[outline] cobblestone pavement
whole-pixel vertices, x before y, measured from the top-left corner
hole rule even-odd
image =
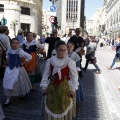
[[[119,76],[120,72],[119,68],[108,71],[106,67],[110,65],[114,56],[115,52],[112,51],[110,47],[105,47],[105,50],[100,50],[99,47],[96,53],[98,63],[103,73],[99,75],[95,73],[97,71],[91,63],[88,67],[88,70],[85,72],[83,72],[84,77],[82,79],[82,83],[84,95],[85,99],[83,103],[82,101],[78,107],[77,105],[77,111],[76,120],[120,120],[120,91],[118,91],[118,87],[120,84]],[[41,115],[41,91],[38,84],[38,88],[37,91],[30,92],[25,100],[20,100],[19,97],[12,97],[11,101],[11,105],[7,108],[3,108],[6,117],[5,120],[44,120],[44,119]],[[3,95],[2,82],[0,79],[0,104],[4,103],[5,98]],[[41,64],[42,66],[42,72],[45,65],[45,63],[43,60]],[[114,68],[119,67],[120,63],[118,62],[117,61]],[[84,68],[85,61],[84,56],[83,59],[83,66]]]

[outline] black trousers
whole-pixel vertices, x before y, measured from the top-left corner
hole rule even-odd
[[[95,60],[93,59],[86,59],[86,63],[85,68],[86,70],[90,61],[91,61],[91,62],[99,72],[100,70],[100,69],[98,65],[97,65]]]

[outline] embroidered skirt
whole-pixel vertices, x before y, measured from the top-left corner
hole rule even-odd
[[[4,90],[4,95],[7,96],[20,96],[25,95],[25,94],[30,92],[30,89],[32,89],[32,86],[29,78],[27,73],[24,68],[25,67],[20,67],[19,70],[19,75],[18,80],[14,83],[13,88],[13,90],[5,89]]]
[[[41,75],[40,64],[40,60],[38,58],[36,59],[35,70],[31,72],[28,72],[29,77],[31,82],[31,84],[40,83],[41,81]]]
[[[51,80],[50,82],[47,89],[47,95],[44,102],[45,104],[45,120],[72,120],[76,113],[75,112],[76,107],[74,106],[76,102],[76,99],[75,102],[68,96],[68,94],[70,90],[69,84],[67,80],[65,78],[65,80],[61,82],[58,86],[55,86]]]

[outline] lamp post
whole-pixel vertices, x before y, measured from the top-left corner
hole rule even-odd
[[[73,31],[74,29],[74,22],[75,22],[73,17]]]

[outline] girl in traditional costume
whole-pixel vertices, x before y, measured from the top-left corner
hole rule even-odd
[[[6,56],[8,65],[7,65],[4,76],[3,81],[4,95],[7,96],[7,99],[4,105],[7,106],[9,105],[10,101],[10,97],[13,96],[22,96],[22,97],[26,95],[26,93],[28,93],[32,87],[32,86],[26,71],[25,71],[24,67],[22,67],[25,63],[26,62],[27,62],[32,59],[32,56],[25,52],[20,48],[19,47],[19,43],[17,39],[15,37],[13,40],[12,38],[11,46],[12,46],[7,52]],[[25,61],[23,62],[21,62],[21,58],[25,58]]]
[[[40,64],[38,59],[37,57],[37,53],[43,52],[44,50],[44,46],[39,43],[35,40],[33,38],[33,34],[32,32],[28,32],[26,35],[26,40],[20,45],[23,49],[25,52],[29,53],[32,57],[32,59],[28,62],[25,63],[25,68],[28,74],[34,90],[35,89],[36,89],[35,83],[39,83],[41,80]]]
[[[80,59],[79,55],[75,52],[73,50],[74,48],[74,44],[73,43],[69,41],[67,45],[68,55],[70,58],[76,62],[76,68],[79,74],[79,71],[81,71],[80,66]],[[80,78],[78,79],[79,83],[79,86],[77,91],[76,92],[76,99],[77,101],[75,102],[79,103],[81,103],[79,102],[84,100],[84,98],[82,88]]]
[[[75,92],[78,88],[79,85],[78,80],[78,74],[76,68],[75,62],[72,60],[67,56],[66,57],[67,45],[62,41],[61,41],[57,43],[56,47],[57,55],[47,60],[46,66],[40,86],[42,88],[42,92],[44,96],[45,94],[45,102],[44,100],[45,106],[45,120],[72,120],[72,118],[76,116],[74,116],[73,103]]]

